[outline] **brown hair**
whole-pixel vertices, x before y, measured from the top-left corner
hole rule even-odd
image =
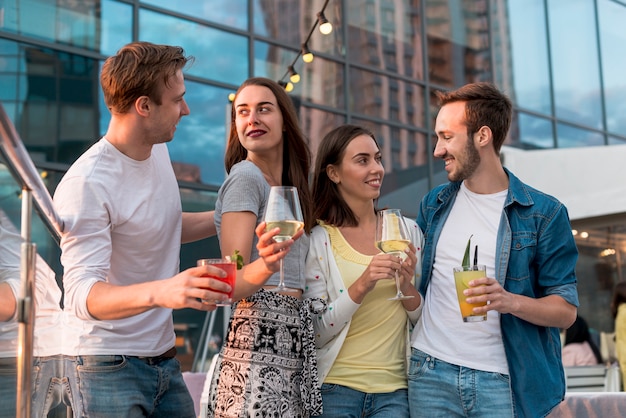
[[[509,98],[498,90],[493,84],[486,82],[479,82],[465,85],[456,90],[446,92],[440,91],[435,92],[439,101],[441,106],[446,104],[460,101],[466,103],[465,114],[468,137],[472,137],[482,126],[487,126],[492,130],[494,150],[499,155],[501,147],[505,140],[511,124],[512,116],[512,104]]]
[[[175,75],[178,70],[182,70],[188,62],[193,61],[193,57],[184,55],[183,47],[164,45],[158,45],[147,42],[133,42],[122,47],[115,55],[110,57],[104,62],[101,73],[100,80],[104,96],[104,101],[111,112],[126,114],[136,99],[142,96],[146,96],[156,103],[161,105],[161,89],[163,85],[167,86],[171,77]]]
[[[626,281],[621,281],[615,285],[611,301],[610,307],[613,318],[617,316],[618,309],[621,304],[626,303]]]
[[[305,137],[300,127],[298,117],[295,106],[290,97],[278,83],[270,79],[261,77],[254,77],[246,80],[238,89],[235,95],[234,103],[240,92],[247,86],[260,86],[270,89],[276,98],[278,107],[283,117],[283,163],[282,184],[297,187],[305,224],[305,231],[309,232],[314,224],[314,219],[312,213],[312,204],[308,181],[308,177],[311,161],[310,151]],[[236,110],[234,105],[231,110],[230,132],[225,154],[225,167],[228,174],[235,164],[246,159],[248,151],[240,144],[235,122]]]
[[[380,149],[373,133],[365,128],[355,125],[345,124],[334,129],[327,133],[319,144],[313,178],[313,199],[315,203],[314,218],[336,226],[358,226],[358,220],[341,195],[336,184],[330,180],[326,172],[327,165],[340,165],[345,154],[345,150],[352,140],[361,135],[367,135],[373,139],[376,145]]]

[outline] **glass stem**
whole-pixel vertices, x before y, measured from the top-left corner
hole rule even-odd
[[[400,296],[404,296],[400,289],[400,287],[398,271],[396,269],[395,274],[395,280],[397,291],[397,295]]]
[[[284,272],[283,265],[284,259],[280,259],[279,262],[279,278],[280,276],[278,288],[280,289],[284,288]]]

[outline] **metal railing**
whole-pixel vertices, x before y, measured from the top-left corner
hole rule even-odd
[[[19,295],[16,302],[18,329],[17,380],[16,413],[18,417],[28,418],[30,415],[32,378],[31,368],[33,357],[33,332],[35,313],[35,300],[34,296],[35,280],[36,245],[31,240],[31,220],[33,199],[42,220],[58,243],[63,226],[62,222],[54,210],[51,197],[12,123],[1,104],[0,105],[0,151],[10,171],[22,189],[21,234],[23,241],[21,246],[20,281]]]

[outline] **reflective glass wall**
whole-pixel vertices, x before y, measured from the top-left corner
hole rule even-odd
[[[552,148],[626,144],[623,93],[626,87],[621,69],[626,67],[626,56],[621,52],[626,41],[621,25],[626,19],[626,1],[610,0],[329,0],[324,11],[334,30],[325,36],[314,27],[317,12],[327,3],[323,0],[177,0],[0,0],[0,102],[12,120],[37,166],[48,174],[46,182],[51,194],[65,169],[106,131],[109,115],[102,99],[97,75],[103,60],[129,41],[139,40],[180,45],[196,59],[186,72],[188,103],[192,113],[181,121],[175,139],[168,145],[180,185],[184,208],[191,210],[213,209],[215,193],[224,179],[223,157],[230,105],[228,97],[247,76],[264,76],[287,82],[289,64],[302,76],[290,94],[298,107],[300,119],[314,155],[318,142],[327,131],[344,122],[363,124],[374,131],[383,149],[383,161],[387,172],[383,195],[403,194],[396,204],[409,216],[414,216],[424,191],[445,180],[441,164],[431,158],[433,121],[437,110],[433,98],[433,90],[454,88],[472,81],[494,81],[513,98],[517,115],[507,144],[522,148]],[[590,322],[598,328],[611,329],[612,323],[605,310],[607,285],[601,298],[586,297],[580,312],[599,312]],[[215,240],[183,246],[181,267],[188,267],[197,257],[218,254]],[[595,249],[581,259],[581,282],[589,282],[595,296],[599,273],[590,266],[602,260]],[[177,322],[191,324],[185,332],[193,342],[202,319],[183,311]],[[307,45],[314,54],[314,61],[305,64],[301,58],[302,43],[310,35]],[[416,193],[400,192],[416,183],[423,185]],[[615,220],[609,227],[619,231],[623,224]],[[589,228],[589,234],[603,234],[602,228]],[[611,275],[613,281],[622,279],[621,273]]]
[[[614,0],[574,0],[565,2],[557,0],[510,0],[494,3],[492,19],[497,26],[493,38],[496,80],[512,96],[518,108],[517,130],[511,133],[510,145],[528,148],[574,147],[626,143],[626,121],[618,116],[623,114],[623,100],[619,100],[626,86],[620,70],[626,63],[626,55],[617,52],[626,39],[626,33],[619,27],[626,17],[626,3]]]

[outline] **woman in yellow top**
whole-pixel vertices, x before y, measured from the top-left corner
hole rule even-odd
[[[313,180],[314,215],[320,224],[312,229],[306,264],[306,287],[303,297],[321,298],[327,304],[313,317],[323,404],[323,417],[351,416],[368,417],[408,417],[407,380],[406,367],[409,325],[416,322],[421,310],[422,299],[414,285],[423,237],[414,221],[404,218],[412,236],[407,258],[403,261],[398,257],[380,252],[375,246],[376,212],[375,203],[379,196],[384,173],[380,149],[372,133],[358,126],[344,125],[329,132],[319,145]],[[394,279],[396,270],[400,272],[402,293],[415,297],[401,301],[388,301],[396,292]]]
[[[622,384],[624,389],[626,389],[626,282],[623,281],[616,284],[613,294],[611,304],[611,311],[615,321],[615,333],[616,341],[615,345],[616,353],[622,374]]]

